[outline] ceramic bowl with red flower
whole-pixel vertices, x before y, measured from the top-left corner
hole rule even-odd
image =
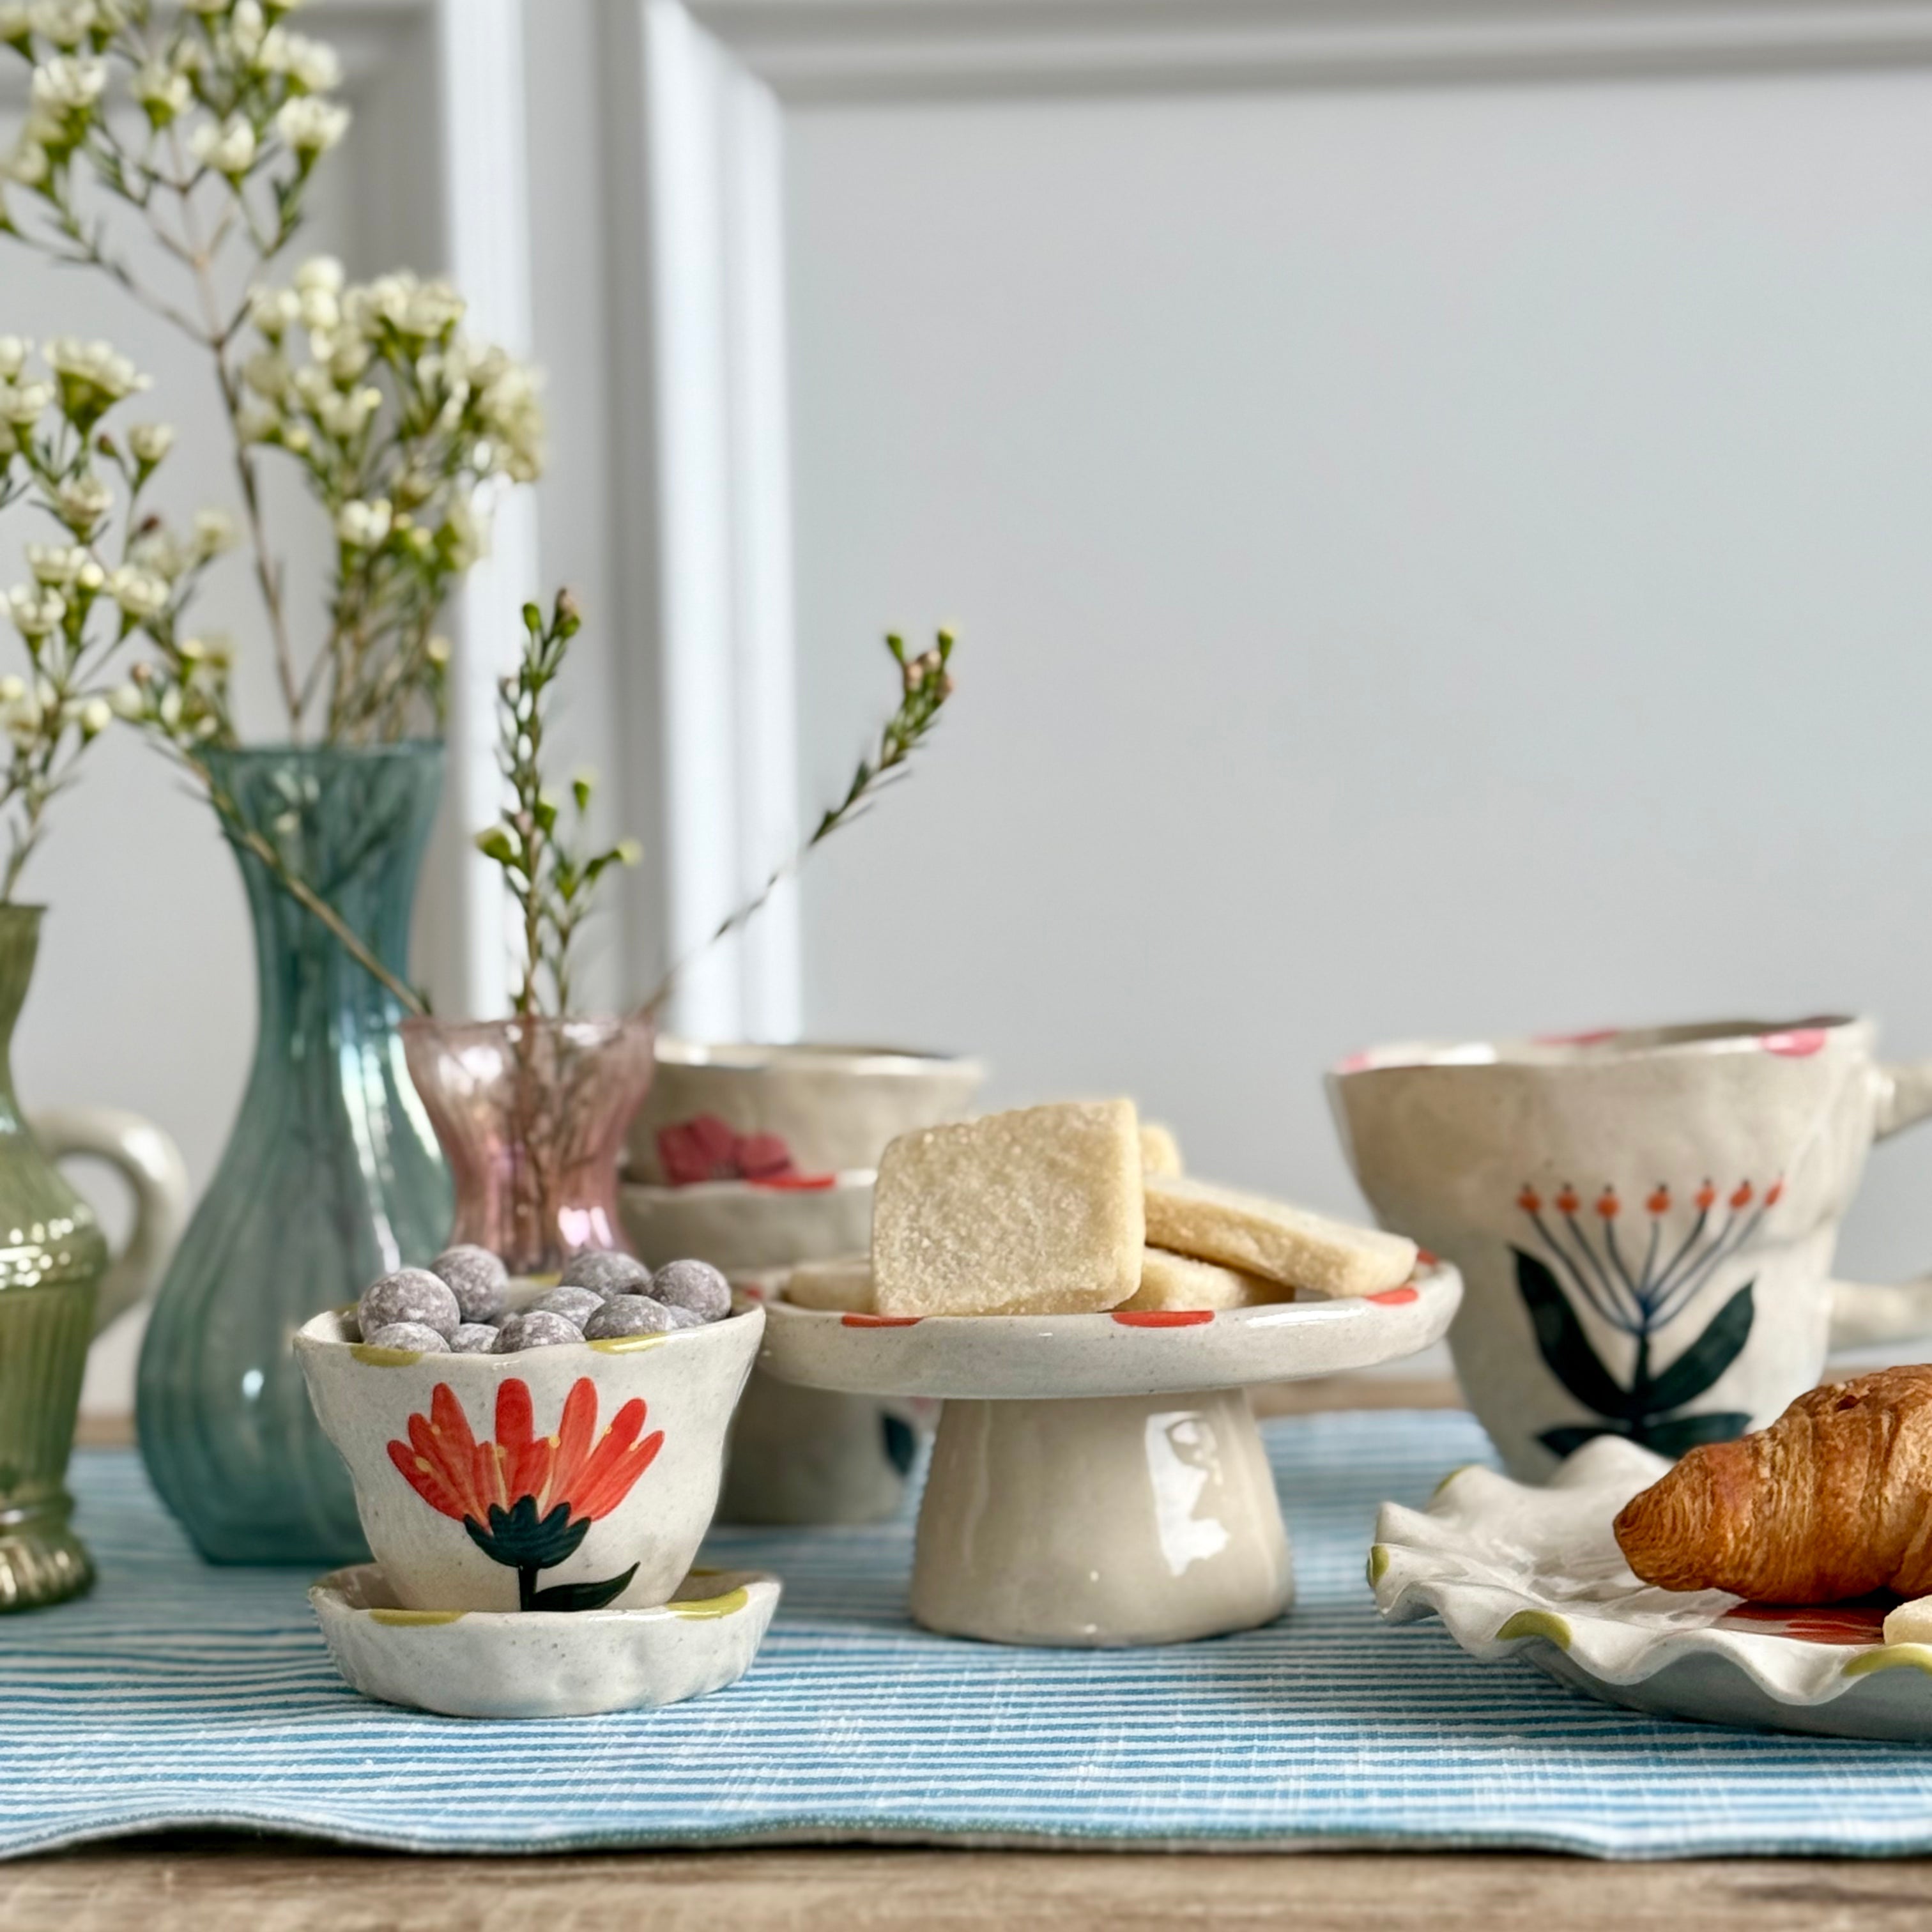
[[[320,1424],[350,1467],[364,1535],[398,1602],[407,1610],[552,1612],[654,1607],[667,1603],[685,1579],[716,1508],[728,1430],[763,1334],[764,1312],[755,1306],[716,1324],[662,1334],[530,1349],[506,1356],[424,1354],[360,1344],[338,1312],[320,1316],[301,1330],[294,1343]]]

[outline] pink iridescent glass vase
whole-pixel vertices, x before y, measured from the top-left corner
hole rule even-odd
[[[455,1188],[453,1243],[476,1243],[498,1254],[514,1276],[554,1275],[571,1255],[587,1249],[628,1249],[617,1209],[617,1162],[629,1120],[647,1091],[654,1070],[654,1028],[646,1018],[626,1017],[452,1022],[413,1018],[402,1028],[408,1067],[446,1156]]]

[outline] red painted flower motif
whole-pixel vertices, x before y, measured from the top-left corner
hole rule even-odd
[[[808,1176],[800,1172],[783,1138],[762,1132],[740,1136],[716,1115],[704,1114],[658,1129],[656,1136],[658,1157],[669,1185],[682,1186],[713,1180],[741,1180],[778,1187],[814,1188],[831,1186],[832,1176]]]
[[[596,1384],[586,1376],[575,1382],[566,1398],[555,1435],[536,1436],[530,1390],[520,1378],[501,1383],[495,1404],[496,1440],[477,1443],[460,1405],[447,1384],[435,1385],[428,1416],[412,1413],[407,1420],[408,1442],[391,1441],[387,1449],[393,1465],[419,1496],[440,1514],[462,1522],[472,1540],[491,1559],[518,1570],[522,1608],[574,1610],[600,1607],[621,1592],[636,1568],[616,1580],[536,1591],[536,1574],[563,1562],[580,1545],[592,1522],[615,1510],[655,1460],[664,1441],[662,1430],[644,1435],[647,1406],[639,1398],[626,1402],[606,1429],[598,1432]]]

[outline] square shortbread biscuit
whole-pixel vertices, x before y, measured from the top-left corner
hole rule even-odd
[[[1402,1237],[1346,1224],[1304,1209],[1190,1179],[1151,1176],[1145,1181],[1146,1235],[1150,1244],[1255,1274],[1282,1284],[1334,1298],[1377,1293],[1407,1280],[1415,1264],[1415,1244]]]
[[[892,1142],[880,1161],[874,1193],[872,1263],[877,1312],[899,1316],[1095,1312],[1119,1306],[1138,1288],[1144,1230],[1138,1118],[1131,1101],[1048,1105],[914,1132]]]
[[[868,1313],[874,1302],[869,1258],[862,1256],[801,1264],[793,1268],[785,1283],[784,1300],[792,1304],[810,1310]]]
[[[1294,1290],[1236,1270],[1149,1246],[1144,1250],[1141,1286],[1134,1296],[1122,1306],[1126,1310],[1226,1310],[1292,1300]]]
[[[1179,1176],[1184,1170],[1177,1140],[1170,1130],[1158,1124],[1142,1122],[1139,1132],[1143,1174],[1167,1177]]]

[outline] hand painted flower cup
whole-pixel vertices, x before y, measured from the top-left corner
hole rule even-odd
[[[763,1334],[764,1312],[756,1307],[712,1325],[662,1335],[538,1348],[503,1356],[421,1354],[348,1342],[341,1316],[326,1314],[305,1324],[294,1342],[320,1424],[350,1467],[363,1532],[388,1585],[404,1606],[427,1610],[561,1611],[656,1607],[685,1580],[715,1511],[727,1430]]]
[[[1873,1142],[1932,1112],[1932,1067],[1886,1068],[1874,1060],[1874,1028],[1867,1021],[1823,1018],[1780,1026],[1741,1022],[1515,1042],[1390,1046],[1352,1057],[1329,1075],[1330,1098],[1357,1178],[1381,1222],[1457,1264],[1466,1292],[1449,1340],[1463,1390],[1514,1477],[1540,1479],[1587,1439],[1616,1434],[1669,1456],[1766,1424],[1819,1377],[1832,1336],[1868,1341],[1932,1328],[1932,1291],[1837,1284],[1828,1278],[1835,1238]]]
[[[885,1049],[804,1044],[700,1043],[661,1039],[657,1044],[656,1080],[631,1124],[628,1161],[632,1179],[653,1186],[677,1187],[707,1181],[743,1181],[779,1187],[822,1182],[824,1178],[874,1168],[886,1143],[907,1131],[962,1118],[983,1079],[983,1068],[973,1060]],[[773,1264],[789,1257],[773,1255],[758,1264]]]

